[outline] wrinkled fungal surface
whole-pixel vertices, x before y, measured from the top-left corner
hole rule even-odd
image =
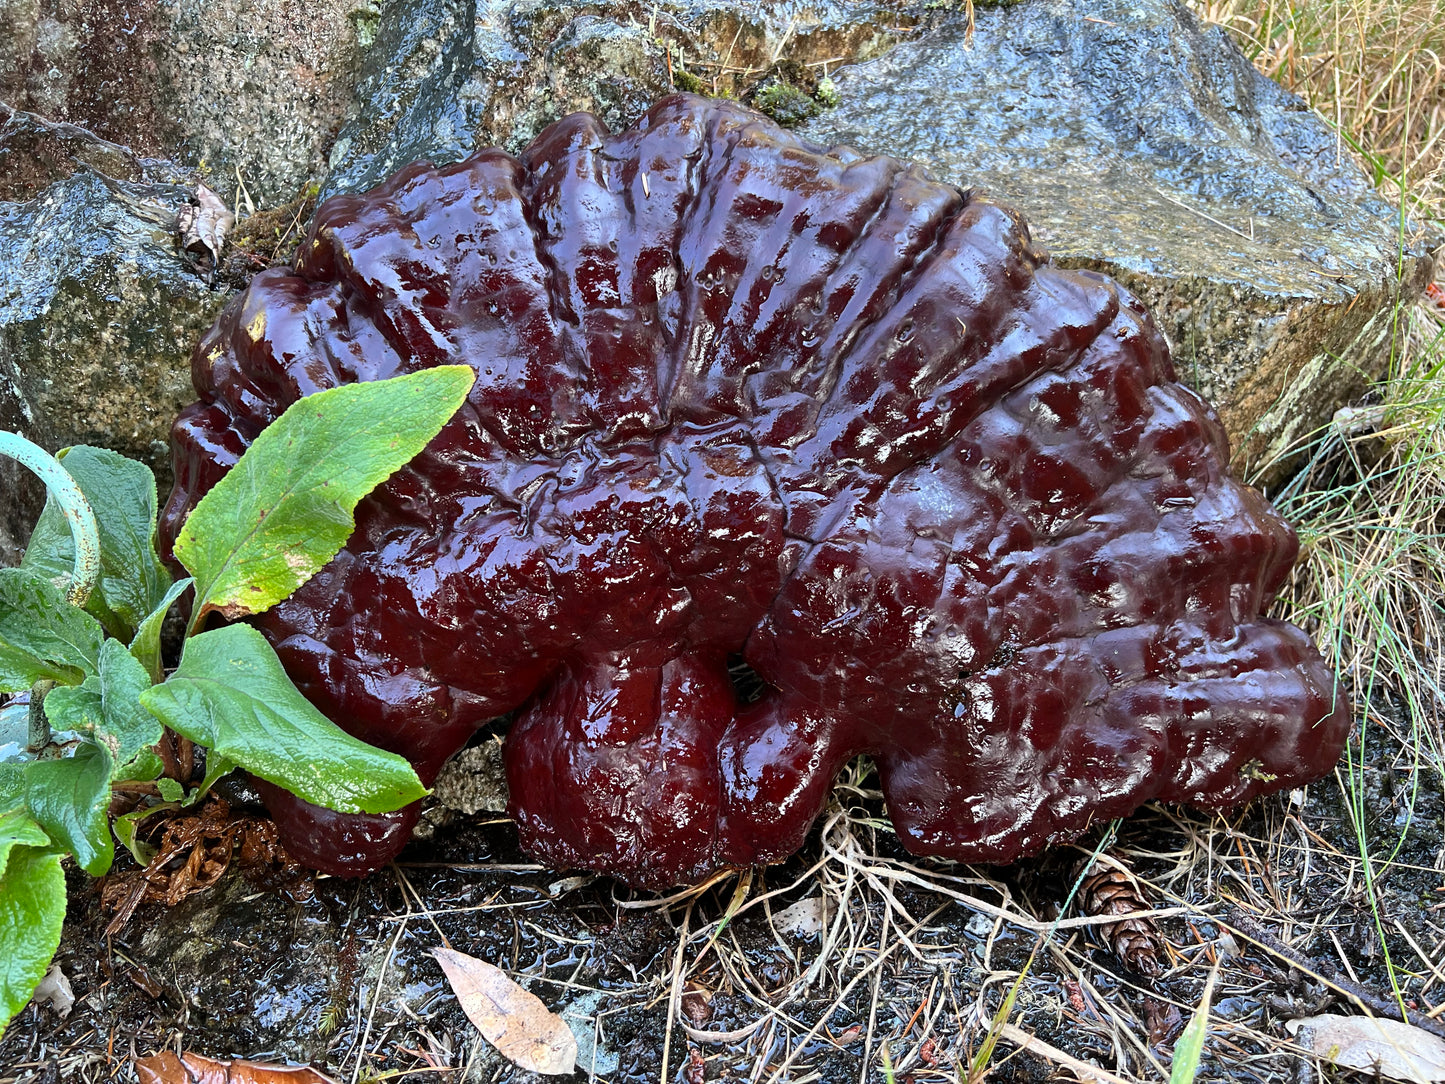
[[[1219,807],[1323,775],[1340,754],[1350,715],[1318,653],[1300,629],[1262,616],[1296,555],[1294,534],[1261,497],[1226,473],[1226,440],[1212,410],[1174,380],[1165,342],[1137,301],[1106,277],[1051,268],[1016,213],[892,159],[808,144],[732,104],[678,96],[659,103],[635,129],[612,136],[586,113],[557,122],[517,159],[491,149],[444,169],[415,163],[375,190],[325,203],[292,269],[262,272],[199,345],[192,364],[199,397],[173,430],[177,484],[164,517],[167,536],[261,430],[301,394],[459,361],[479,374],[468,402],[421,456],[362,502],[348,547],[291,598],[256,620],[305,694],[348,732],[409,757],[425,781],[486,721],[515,711],[505,750],[513,813],[525,848],[553,866],[599,869],[644,886],[686,882],[718,867],[781,860],[801,844],[840,766],[860,752],[875,757],[898,836],[912,852],[1005,863],[1156,798]],[[399,850],[416,813],[343,817],[266,788],[289,849],[318,868],[357,875]],[[738,695],[728,671],[741,658],[766,685],[758,699]]]

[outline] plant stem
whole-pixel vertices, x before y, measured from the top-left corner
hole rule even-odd
[[[0,431],[0,453],[15,459],[38,476],[58,503],[68,522],[74,543],[75,555],[67,599],[72,605],[83,606],[98,579],[100,570],[100,544],[95,516],[88,501],[74,480],[57,459],[38,446],[15,433]]]
[[[28,752],[39,754],[49,744],[51,737],[51,730],[43,708],[43,702],[46,696],[57,683],[52,680],[44,679],[34,683],[31,689],[28,714]]]

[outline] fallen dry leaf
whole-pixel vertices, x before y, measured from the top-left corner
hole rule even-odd
[[[433,951],[468,1018],[501,1054],[522,1068],[539,1073],[557,1075],[573,1073],[577,1056],[576,1040],[567,1024],[559,1017],[548,1010],[542,1001],[516,984],[500,969],[481,960],[440,946]]]
[[[53,963],[31,996],[36,1004],[47,1004],[63,1019],[67,1018],[73,1009],[75,998],[71,985],[58,964]]]
[[[228,234],[235,223],[235,216],[216,193],[203,184],[197,184],[195,192],[196,204],[183,204],[178,213],[176,227],[179,245],[181,251],[209,255],[209,279],[214,282]]]
[[[1179,1008],[1171,1003],[1146,996],[1144,1006],[1149,1045],[1153,1046],[1172,1041],[1180,1035],[1185,1025]]]
[[[136,1060],[134,1067],[140,1084],[335,1084],[334,1080],[307,1066],[285,1066],[241,1060],[228,1061],[211,1059],[189,1052],[179,1056],[171,1051]]]
[[[1387,1019],[1324,1014],[1286,1022],[1286,1029],[1319,1056],[1337,1065],[1416,1084],[1434,1084],[1445,1080],[1445,1040],[1412,1025]]]
[[[814,937],[821,933],[827,922],[832,916],[832,910],[825,899],[819,895],[801,900],[782,909],[775,914],[773,919],[775,928],[781,933],[785,933],[804,938]]]
[[[681,1009],[695,1027],[701,1028],[709,1022],[713,1014],[712,1001],[713,991],[706,987],[692,980],[687,980],[681,994]]]
[[[178,217],[177,229],[184,249],[203,249],[209,252],[215,262],[219,262],[227,234],[235,223],[235,216],[217,194],[206,185],[198,183],[195,192],[196,203],[183,206]]]

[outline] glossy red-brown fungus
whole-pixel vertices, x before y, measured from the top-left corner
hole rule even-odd
[[[875,757],[898,836],[913,852],[1004,863],[1158,798],[1219,807],[1324,775],[1342,750],[1349,714],[1321,657],[1300,629],[1262,616],[1297,553],[1292,531],[1260,496],[1228,475],[1225,437],[1213,411],[1174,379],[1164,340],[1138,302],[1106,277],[1051,268],[1016,213],[893,159],[810,145],[734,104],[675,96],[618,136],[584,113],[552,125],[518,159],[492,149],[443,169],[415,163],[372,192],[327,201],[291,269],[260,273],[194,352],[198,396],[174,427],[176,485],[164,517],[168,537],[257,434],[299,395],[458,361],[479,374],[468,402],[425,452],[360,504],[351,542],[322,573],[257,621],[305,695],[346,730],[410,758],[425,781],[486,721],[516,711],[505,749],[512,808],[525,848],[553,866],[603,870],[640,885],[684,882],[719,867],[780,860],[799,847],[841,765],[860,752]],[[266,787],[289,850],[319,868],[357,875],[384,863],[405,842],[415,811],[373,818],[330,814]],[[767,684],[759,700],[739,698],[728,672],[739,655]]]

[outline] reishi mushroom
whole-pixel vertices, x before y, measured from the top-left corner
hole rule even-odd
[[[779,861],[800,846],[842,764],[859,753],[875,758],[898,837],[911,852],[1006,863],[1157,798],[1218,808],[1325,775],[1341,751],[1351,717],[1332,675],[1303,631],[1262,615],[1287,577],[1298,542],[1266,500],[1228,474],[1226,438],[1213,410],[1175,380],[1165,341],[1138,301],[1105,276],[1052,268],[1017,214],[982,195],[935,182],[912,164],[811,144],[730,103],[676,95],[657,104],[634,129],[612,136],[588,113],[559,120],[517,158],[489,148],[454,166],[411,165],[374,190],[323,204],[292,268],[261,272],[194,352],[195,403],[174,425],[176,484],[163,519],[166,538],[266,425],[302,394],[459,361],[479,373],[468,402],[423,454],[362,502],[348,547],[289,599],[256,619],[301,690],[346,731],[410,758],[425,781],[485,722],[516,712],[504,746],[512,809],[524,847],[553,866],[599,869],[641,886],[687,882],[719,867]],[[417,809],[379,817],[338,815],[261,784],[290,852],[320,869],[356,876],[385,863],[407,840]],[[728,678],[739,656],[766,684],[751,703]]]

